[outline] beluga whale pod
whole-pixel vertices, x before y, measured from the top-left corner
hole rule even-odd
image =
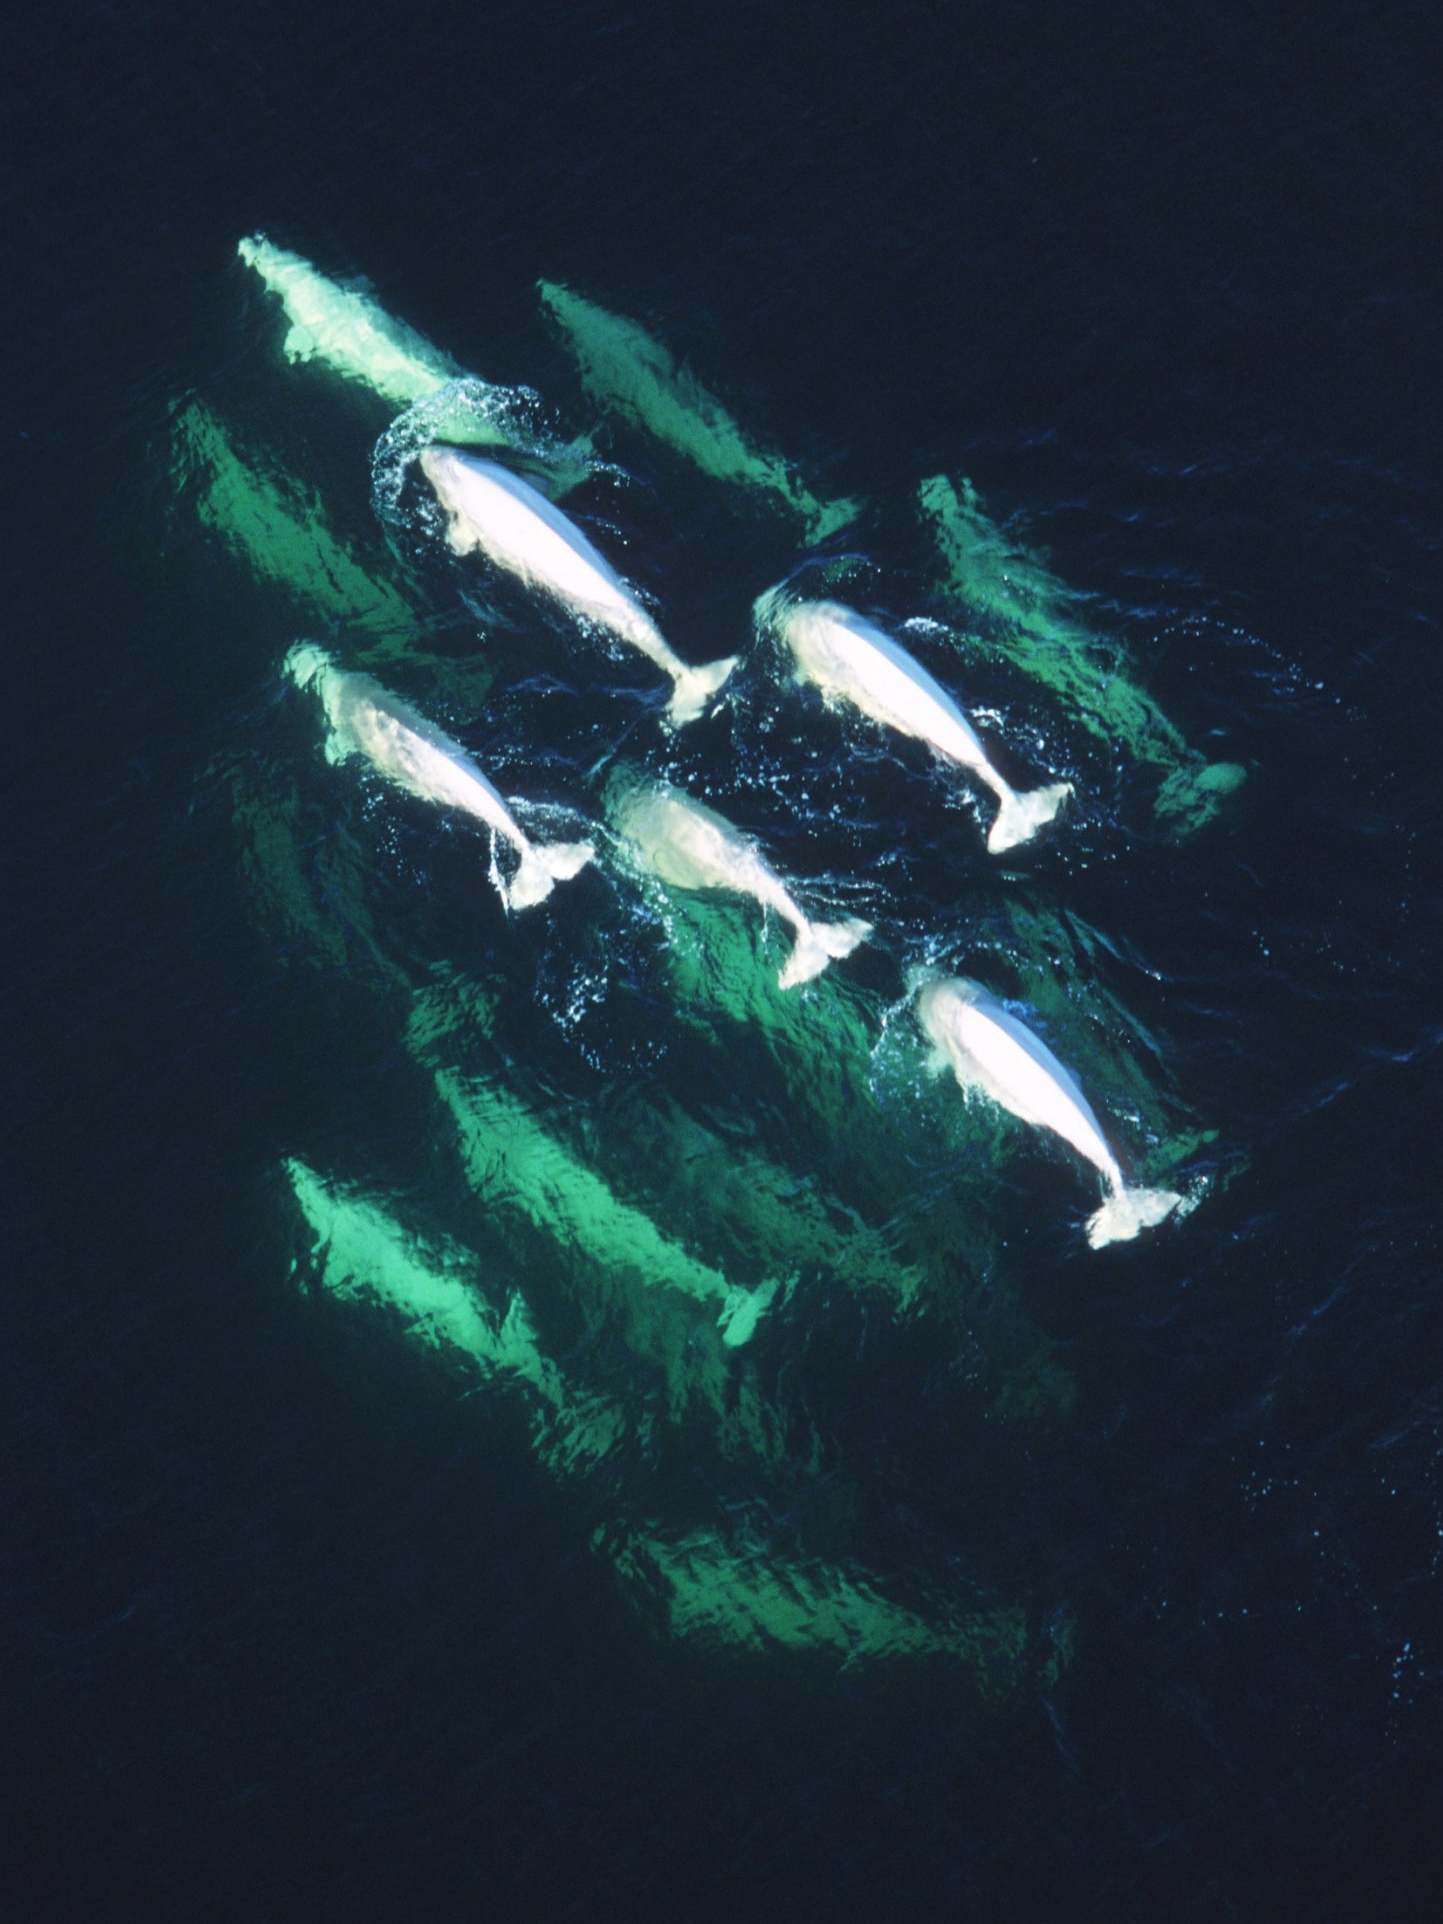
[[[745,895],[777,913],[795,932],[795,945],[777,980],[784,991],[814,978],[832,961],[847,957],[871,932],[871,924],[852,917],[838,923],[819,923],[808,918],[764,858],[755,840],[718,814],[667,782],[646,782],[623,789],[613,809],[614,824],[645,865],[665,883],[688,890],[722,890]]]
[[[330,729],[325,752],[332,763],[359,756],[394,785],[419,798],[463,810],[511,845],[520,861],[509,885],[495,878],[504,906],[518,911],[544,902],[557,882],[572,878],[595,857],[590,842],[539,844],[529,839],[502,797],[465,750],[399,698],[382,689],[370,676],[338,669],[328,655],[316,645],[302,642],[289,650],[284,668],[299,687],[313,686],[321,700]]]
[[[938,1066],[951,1068],[961,1088],[978,1089],[1022,1121],[1057,1134],[1100,1173],[1107,1190],[1106,1200],[1087,1222],[1087,1238],[1093,1249],[1130,1238],[1165,1219],[1183,1200],[1177,1193],[1163,1189],[1128,1188],[1095,1114],[1076,1081],[1040,1039],[975,981],[916,971],[911,979],[920,1026],[936,1048]]]
[[[908,652],[880,629],[843,604],[828,600],[790,600],[772,591],[757,603],[758,622],[773,627],[795,659],[797,680],[817,687],[829,705],[848,704],[874,721],[923,742],[939,757],[969,770],[993,792],[1000,806],[987,838],[988,851],[998,855],[1026,841],[1055,816],[1073,789],[1066,781],[1019,794],[994,768],[985,746],[953,698]]]
[[[736,666],[736,656],[694,668],[679,659],[639,601],[583,533],[540,492],[507,468],[447,446],[433,445],[422,452],[419,465],[449,518],[448,542],[457,554],[477,551],[530,586],[551,596],[581,619],[592,621],[638,651],[670,677],[674,685],[666,716],[674,727],[698,718]]]

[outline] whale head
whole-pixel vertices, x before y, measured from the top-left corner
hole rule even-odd
[[[284,670],[295,682],[298,687],[307,687],[325,670],[331,666],[331,659],[323,649],[310,642],[301,642],[293,646],[285,656]]]
[[[419,464],[425,477],[440,498],[445,499],[449,488],[453,482],[453,474],[456,458],[450,450],[436,445],[431,445],[423,449],[419,457]]]
[[[753,619],[757,632],[763,634],[773,630],[779,630],[784,626],[795,599],[785,582],[764,590],[753,602]]]
[[[940,980],[940,973],[934,965],[926,963],[912,965],[905,971],[904,981],[908,996],[915,998],[930,984]]]
[[[609,769],[602,791],[602,804],[605,815],[614,823],[620,820],[642,792],[655,787],[656,781],[644,768],[620,759]]]
[[[925,1032],[936,1041],[940,1041],[948,1012],[989,999],[983,985],[967,977],[947,975],[934,966],[920,965],[909,970],[906,978],[907,988],[915,999],[917,1017]]]

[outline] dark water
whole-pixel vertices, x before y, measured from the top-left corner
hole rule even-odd
[[[733,8],[692,28],[586,7],[368,16],[338,31],[276,7],[210,23],[149,8],[51,11],[13,34],[11,557],[12,1262],[6,1300],[6,1742],[15,1915],[290,1916],[929,1915],[944,1907],[1122,1916],[1435,1915],[1441,1700],[1438,1013],[1439,173],[1427,15],[1336,9],[1294,29],[1224,8],[976,11],[908,24]],[[281,312],[234,251],[256,229],[377,297],[488,382],[535,387],[548,433],[593,435],[601,466],[567,500],[697,662],[745,644],[753,598],[809,552],[798,518],[606,411],[536,299],[542,277],[642,325],[823,498],[862,504],[811,556],[833,589],[895,626],[1008,742],[1017,779],[1075,781],[1069,816],[1013,863],[986,857],[972,791],[787,689],[765,649],[749,650],[721,709],[675,737],[656,725],[656,677],[443,552],[413,490],[384,525],[372,510],[372,447],[396,409],[281,351]],[[668,772],[759,833],[811,904],[872,919],[878,938],[791,1002],[768,986],[784,945],[747,910],[661,899],[605,857],[532,916],[501,914],[482,837],[322,756],[319,712],[280,672],[302,633],[425,708],[513,791],[597,819],[607,754]],[[1131,1166],[1185,1190],[1193,1212],[1127,1247],[1089,1252],[1090,1177],[924,1073],[903,976],[927,958],[1016,997],[1090,1089]],[[1055,622],[1167,715],[1187,765],[1241,763],[1248,779],[1193,833],[1154,807],[1165,766],[1100,733],[1001,647],[1014,625],[951,575],[917,491],[930,476],[974,483],[1024,582],[1056,581]],[[657,1273],[785,1286],[742,1346]],[[467,1299],[490,1334],[522,1302],[533,1370],[492,1368],[453,1339]]]

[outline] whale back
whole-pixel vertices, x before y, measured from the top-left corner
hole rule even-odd
[[[543,526],[576,559],[598,575],[610,591],[629,599],[619,576],[583,532],[538,489],[506,467],[453,448],[427,451],[436,455],[435,466],[446,478],[445,485],[454,498],[469,506],[476,501],[475,483],[500,493]],[[468,478],[474,486],[466,490]]]
[[[334,754],[339,758],[358,753],[405,789],[423,799],[463,807],[498,825],[511,819],[503,797],[464,748],[402,698],[389,692],[368,674],[338,669],[323,656],[318,667],[304,659],[301,665],[316,686],[332,733]]]
[[[1036,1034],[979,984],[962,977],[937,985],[936,994],[950,991],[1020,1052],[1045,1081],[1041,1090],[1030,1076],[1022,1087],[1006,1067],[972,1051],[954,1035],[951,1040],[968,1056],[966,1071],[987,1093],[1021,1119],[1061,1135],[1106,1174],[1115,1170],[1115,1161],[1093,1108],[1073,1075]]]
[[[684,888],[744,887],[748,884],[744,866],[755,859],[754,845],[734,825],[705,805],[668,784],[657,783],[631,789],[618,804],[617,825],[663,882]]]
[[[947,745],[946,729],[956,730],[962,741],[951,740],[953,750],[965,745],[966,759],[986,755],[978,736],[953,696],[897,641],[843,603],[823,601],[796,605],[782,618],[781,628],[804,676],[850,699],[879,719],[931,741],[938,747]]]

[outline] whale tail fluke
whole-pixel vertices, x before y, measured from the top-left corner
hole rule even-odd
[[[753,1290],[734,1285],[728,1289],[726,1300],[717,1319],[724,1346],[734,1348],[744,1346],[753,1335],[762,1317],[771,1306],[779,1288],[778,1279],[771,1279]]]
[[[1247,779],[1247,769],[1240,764],[1231,762],[1203,763],[1200,758],[1188,761],[1174,770],[1160,786],[1153,806],[1159,819],[1178,835],[1194,832],[1212,820],[1227,799]]]
[[[672,697],[665,712],[672,727],[680,727],[699,717],[736,667],[739,657],[731,657],[694,668],[686,668],[676,678]]]
[[[595,850],[591,843],[530,844],[522,856],[521,862],[507,892],[508,906],[517,911],[537,905],[548,897],[556,882],[571,879],[594,858]]]
[[[1133,1239],[1141,1230],[1161,1223],[1183,1200],[1178,1193],[1161,1189],[1133,1188],[1122,1187],[1113,1192],[1087,1222],[1088,1244],[1096,1250],[1113,1242]]]
[[[783,990],[813,979],[823,971],[829,962],[847,957],[872,931],[872,925],[855,917],[835,924],[806,923],[798,936],[791,955],[779,974],[779,985]]]
[[[1063,782],[1024,793],[1009,793],[1003,801],[987,838],[988,852],[999,854],[1028,840],[1042,827],[1053,819],[1073,791],[1072,784]]]

